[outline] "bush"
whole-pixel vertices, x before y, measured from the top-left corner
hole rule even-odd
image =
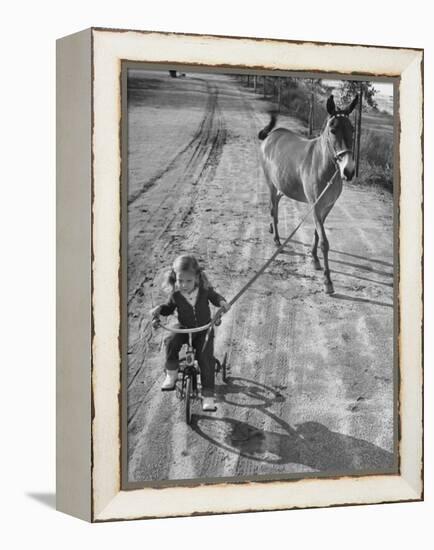
[[[371,185],[378,185],[392,191],[393,189],[393,139],[391,134],[374,131],[362,130],[359,172],[358,182]]]
[[[387,166],[393,166],[393,138],[391,134],[384,133],[377,131],[371,131],[362,128],[361,151],[361,158],[373,165],[386,167]]]
[[[282,106],[286,108],[293,115],[297,117],[304,122],[307,122],[308,118],[309,106],[308,101],[302,91],[292,86],[290,87],[282,86]]]
[[[382,187],[390,191],[393,191],[393,169],[372,164],[362,158],[359,167],[359,175],[357,179],[357,184],[376,185]]]

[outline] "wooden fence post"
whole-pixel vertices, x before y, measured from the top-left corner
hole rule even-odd
[[[313,133],[314,112],[314,93],[313,84],[313,80],[312,78],[311,83],[310,99],[309,106],[309,137],[312,137]]]
[[[278,110],[280,113],[281,107],[281,77],[276,77],[278,78],[277,83],[277,91],[278,95],[277,100],[278,106]]]
[[[356,167],[355,174],[357,178],[359,174],[360,158],[361,132],[362,113],[363,93],[363,85],[364,84],[360,83],[359,98],[358,112],[357,127],[357,132],[356,137],[357,135],[356,158]]]

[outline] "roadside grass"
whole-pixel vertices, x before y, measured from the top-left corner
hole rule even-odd
[[[362,116],[362,127],[360,151],[360,156],[359,175],[356,182],[363,185],[372,185],[379,186],[392,192],[393,190],[393,164],[394,160],[393,133],[393,117],[387,114],[367,113]]]
[[[376,131],[384,133],[393,135],[393,116],[389,114],[384,112],[376,111],[372,110],[372,111],[363,112],[362,117],[362,121],[363,127],[370,131]]]

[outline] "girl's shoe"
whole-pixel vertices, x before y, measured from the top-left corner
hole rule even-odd
[[[171,391],[175,389],[176,383],[178,376],[178,371],[176,370],[168,370],[170,371],[166,371],[166,376],[161,388],[162,391]]]
[[[202,400],[202,410],[205,411],[216,411],[217,407],[216,406],[214,397],[203,397]]]

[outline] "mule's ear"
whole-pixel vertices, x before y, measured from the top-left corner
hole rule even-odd
[[[334,115],[336,111],[336,107],[334,101],[333,95],[332,95],[328,98],[326,106],[328,114],[332,116]]]
[[[358,102],[359,97],[358,94],[357,94],[350,105],[345,111],[348,116],[354,109]]]

